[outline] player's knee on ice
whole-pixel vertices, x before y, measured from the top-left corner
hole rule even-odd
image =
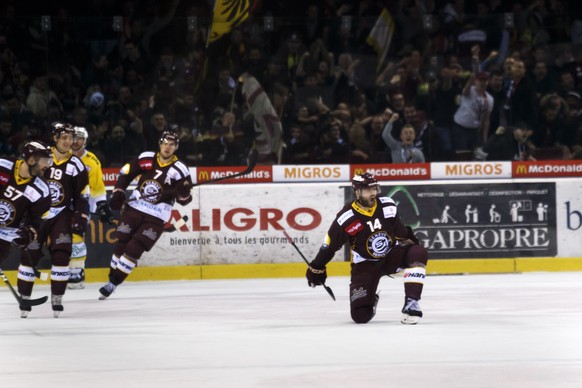
[[[351,315],[352,319],[355,323],[362,324],[369,322],[373,317],[375,315],[374,306],[362,306],[358,307],[351,307]]]
[[[364,288],[355,288],[352,283],[352,290],[350,294],[351,301],[350,310],[352,320],[356,323],[361,324],[369,322],[374,316],[376,312],[376,306],[380,297],[370,290],[364,290]]]

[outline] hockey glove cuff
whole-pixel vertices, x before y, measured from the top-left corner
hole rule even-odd
[[[192,197],[191,195],[187,195],[189,196],[185,198],[177,198],[176,201],[179,204],[183,206],[187,205],[188,204],[192,201]]]
[[[325,267],[322,269],[318,269],[311,266],[309,266],[306,272],[306,276],[308,283],[309,287],[315,287],[315,286],[324,284],[327,278],[327,275]]]

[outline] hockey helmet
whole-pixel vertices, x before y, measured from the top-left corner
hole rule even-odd
[[[374,175],[368,172],[360,174],[355,174],[352,180],[352,186],[354,190],[376,186],[379,190],[379,184],[377,180]]]
[[[179,144],[179,137],[177,133],[173,131],[169,131],[167,130],[162,133],[162,134],[159,141],[159,144],[166,143],[170,141],[176,142],[175,143],[177,148]]]
[[[53,156],[51,147],[39,141],[32,141],[25,144],[22,155],[23,159],[27,161],[30,156],[35,156],[41,158],[49,158],[52,163]]]
[[[76,133],[75,127],[70,124],[66,123],[58,122],[56,122],[52,124],[52,133],[57,139],[63,134],[67,134],[65,133],[71,134],[75,139]]]
[[[88,137],[88,133],[86,129],[87,128],[76,126],[74,128],[76,139],[84,139],[83,143],[83,147],[86,145]]]

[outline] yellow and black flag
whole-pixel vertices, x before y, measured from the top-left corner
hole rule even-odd
[[[238,26],[248,18],[255,4],[255,0],[215,0],[214,10],[212,23],[208,37],[207,45],[219,39],[224,35],[230,32],[234,28]]]

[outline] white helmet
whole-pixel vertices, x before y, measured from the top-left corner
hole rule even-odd
[[[86,146],[88,137],[88,133],[86,129],[83,127],[76,126],[74,127],[75,133],[75,135],[77,139],[79,138],[83,138],[84,139],[83,146],[84,148]]]

